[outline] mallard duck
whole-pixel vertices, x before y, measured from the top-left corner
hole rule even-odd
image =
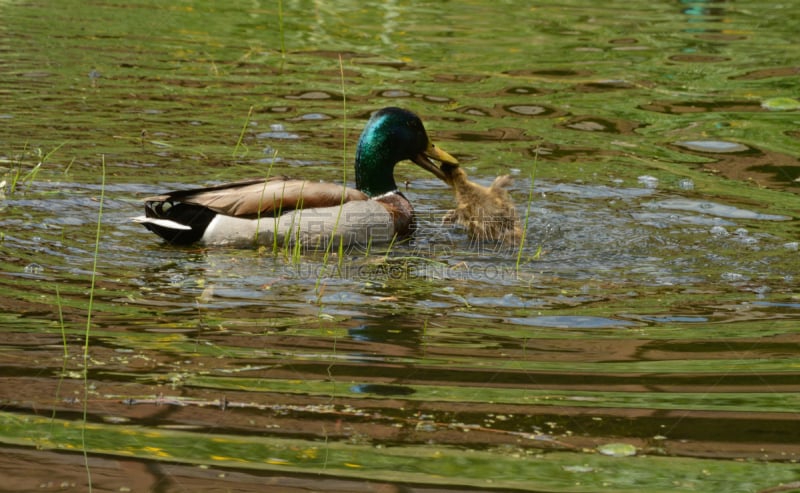
[[[522,234],[520,223],[515,206],[506,188],[512,184],[514,180],[508,175],[498,176],[489,187],[482,186],[469,180],[467,174],[461,167],[444,163],[440,168],[445,176],[444,180],[453,188],[458,206],[445,216],[445,222],[458,224],[466,228],[470,237],[477,241],[497,241],[509,244],[514,244],[520,241]]]
[[[386,243],[409,236],[414,231],[414,211],[408,199],[399,191],[394,178],[394,168],[398,162],[408,159],[443,180],[446,176],[431,159],[457,167],[459,163],[454,157],[432,144],[419,117],[410,111],[398,108],[388,107],[375,112],[368,121],[359,139],[355,160],[356,189],[336,184],[281,177],[243,181],[189,190],[175,191],[145,199],[145,215],[133,219],[171,244],[180,245],[193,244],[247,246],[261,244],[283,245],[296,242],[313,247],[325,246],[332,238],[341,239],[345,245]]]

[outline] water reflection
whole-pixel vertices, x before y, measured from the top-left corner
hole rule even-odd
[[[335,100],[339,101],[343,98],[340,94],[336,94],[332,92],[326,91],[313,90],[311,91],[304,91],[284,96],[287,99],[312,100]]]
[[[615,328],[634,327],[638,324],[629,321],[621,320],[616,320],[600,317],[570,316],[540,316],[542,317],[519,318],[518,317],[507,319],[510,323],[540,327],[559,328],[580,330],[589,329],[606,329]]]
[[[462,131],[438,132],[437,135],[449,140],[455,140],[467,142],[494,141],[527,141],[534,140],[534,137],[527,135],[526,131],[518,128],[491,128],[484,131],[476,131],[470,132]]]
[[[632,134],[636,129],[645,126],[636,122],[626,121],[619,119],[613,120],[587,116],[578,116],[570,119],[558,125],[562,127],[580,131],[593,132],[605,132],[617,134]]]
[[[551,117],[564,115],[566,113],[555,108],[542,105],[524,104],[512,104],[510,105],[495,105],[493,108],[472,106],[458,108],[456,111],[465,115],[483,117],[501,117],[508,116],[537,117]]]
[[[589,70],[559,69],[516,69],[514,70],[506,71],[505,74],[512,76],[524,76],[544,78],[585,78],[589,77],[594,73]]]
[[[729,57],[703,54],[687,53],[688,54],[673,55],[669,57],[669,60],[680,62],[701,63],[718,63],[732,60]],[[686,51],[694,51],[694,49]]]
[[[599,80],[575,85],[574,88],[577,92],[601,92],[625,89],[633,89],[637,87],[636,85],[630,82],[622,80]]]
[[[689,5],[681,11],[688,17],[688,22],[719,22],[723,21],[722,17],[726,14],[726,8],[722,7],[717,7],[711,6],[717,4],[727,4],[728,0],[681,0],[681,4]]]
[[[670,114],[693,113],[717,112],[721,113],[730,112],[760,112],[764,110],[758,101],[750,101],[746,100],[734,101],[718,101],[652,101],[646,104],[640,106],[641,109]]]
[[[351,391],[356,393],[373,394],[384,396],[411,395],[415,392],[412,388],[395,385],[375,384],[364,384],[351,387]]]
[[[745,145],[736,142],[714,141],[683,141],[681,142],[676,142],[674,145],[690,150],[707,153],[741,153],[760,154],[760,152]]]
[[[518,95],[537,95],[546,93],[546,91],[538,88],[523,86],[517,86],[513,87],[509,87],[503,91],[507,94]]]

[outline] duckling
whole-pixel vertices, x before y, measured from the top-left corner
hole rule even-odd
[[[465,171],[460,166],[443,163],[441,169],[444,175],[444,181],[453,188],[457,204],[456,208],[446,215],[444,221],[448,223],[456,223],[466,228],[470,237],[478,241],[498,241],[508,244],[517,244],[523,235],[519,219],[513,202],[506,188],[513,183],[513,179],[508,175],[498,176],[489,187],[482,186],[469,180]]]

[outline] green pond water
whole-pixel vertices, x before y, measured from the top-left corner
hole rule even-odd
[[[369,2],[8,1],[0,1],[0,470],[3,491],[88,491],[151,491],[301,491],[774,492],[800,489],[800,221],[800,44],[796,43],[800,3],[747,1]],[[142,213],[142,198],[159,192],[272,174],[351,182],[354,142],[370,113],[387,105],[418,111],[436,143],[457,157],[473,179],[486,185],[501,173],[515,177],[511,193],[526,224],[523,249],[478,245],[441,219],[455,201],[447,185],[406,162],[395,173],[418,213],[420,229],[414,241],[386,249],[307,252],[167,247],[130,218]]]

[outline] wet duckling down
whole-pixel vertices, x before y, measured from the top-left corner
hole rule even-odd
[[[453,188],[457,204],[456,208],[448,213],[445,218],[445,222],[457,224],[464,227],[473,240],[482,241],[499,241],[509,244],[519,243],[522,235],[521,225],[513,202],[506,188],[512,184],[514,180],[508,175],[498,176],[489,187],[482,186],[469,180],[465,170],[457,165],[444,164],[440,167],[445,176],[444,180]]]

